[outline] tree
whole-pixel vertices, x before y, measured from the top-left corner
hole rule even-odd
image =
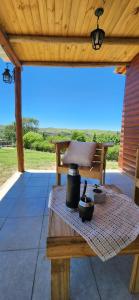
[[[73,140],[82,141],[80,142],[85,142],[86,140],[84,133],[81,131],[76,130],[74,131],[73,131],[71,139]]]
[[[95,132],[94,132],[93,136],[93,140],[92,138],[93,142],[95,142],[97,141],[97,137]]]
[[[39,121],[37,119],[31,118],[24,118],[22,119],[23,135],[27,133],[28,132],[33,131],[31,132],[36,132],[38,131]],[[4,137],[8,142],[15,143],[16,141],[16,124],[14,121],[12,124],[5,126],[4,131]]]
[[[28,132],[32,131],[37,132],[38,130],[39,125],[39,121],[37,119],[33,118],[24,118],[22,119],[23,133],[26,134]]]
[[[15,144],[16,140],[16,127],[14,122],[13,124],[5,126],[4,131],[4,137],[7,141],[8,142],[13,143],[11,144]]]

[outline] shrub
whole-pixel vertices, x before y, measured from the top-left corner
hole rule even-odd
[[[115,146],[108,148],[107,156],[107,160],[113,160],[118,161],[119,151],[119,145],[115,145]]]
[[[37,150],[40,151],[49,152],[54,153],[55,151],[55,146],[53,144],[46,142],[48,141],[44,141],[38,142],[40,141],[36,141],[31,144],[31,149]]]
[[[73,140],[82,141],[80,142],[85,142],[86,140],[86,136],[85,138],[84,132],[75,130],[76,131],[73,131],[71,139]]]
[[[26,133],[23,137],[24,145],[25,148],[30,149],[32,144],[32,143],[37,142],[42,142],[43,140],[43,136],[41,134],[34,132],[30,132]]]

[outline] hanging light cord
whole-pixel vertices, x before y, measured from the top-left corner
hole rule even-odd
[[[97,16],[97,28],[99,28],[99,16]]]

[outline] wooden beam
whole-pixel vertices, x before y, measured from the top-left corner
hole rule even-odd
[[[64,62],[56,61],[22,61],[22,65],[29,66],[44,66],[61,67],[99,67],[116,66],[123,66],[127,65],[127,66],[131,63],[126,61],[124,62],[119,61],[109,62],[76,62],[70,62],[62,61]]]
[[[9,42],[8,37],[0,27],[0,43],[7,56],[8,56],[11,62],[16,66],[21,67],[21,64],[17,56],[11,46]]]
[[[17,151],[18,169],[19,172],[24,172],[24,157],[23,142],[22,125],[22,114],[21,91],[21,68],[17,67],[15,67],[15,110],[16,128],[16,139]]]
[[[75,44],[88,44],[91,42],[91,38],[90,37],[70,36],[51,36],[31,35],[17,35],[9,34],[8,36],[11,43],[54,43]],[[127,37],[107,36],[106,38],[105,36],[104,43],[106,45],[134,45],[139,46],[139,37]]]

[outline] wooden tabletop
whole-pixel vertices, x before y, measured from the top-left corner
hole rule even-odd
[[[50,209],[49,210],[48,229],[48,233],[46,249],[46,254],[49,259],[64,258],[79,257],[88,256],[96,256],[95,252],[94,252],[83,238],[77,233],[67,224],[55,213]],[[120,252],[120,254],[139,254],[139,237],[127,247]],[[116,191],[120,192],[118,188],[112,185],[110,186],[105,186],[111,188]]]

